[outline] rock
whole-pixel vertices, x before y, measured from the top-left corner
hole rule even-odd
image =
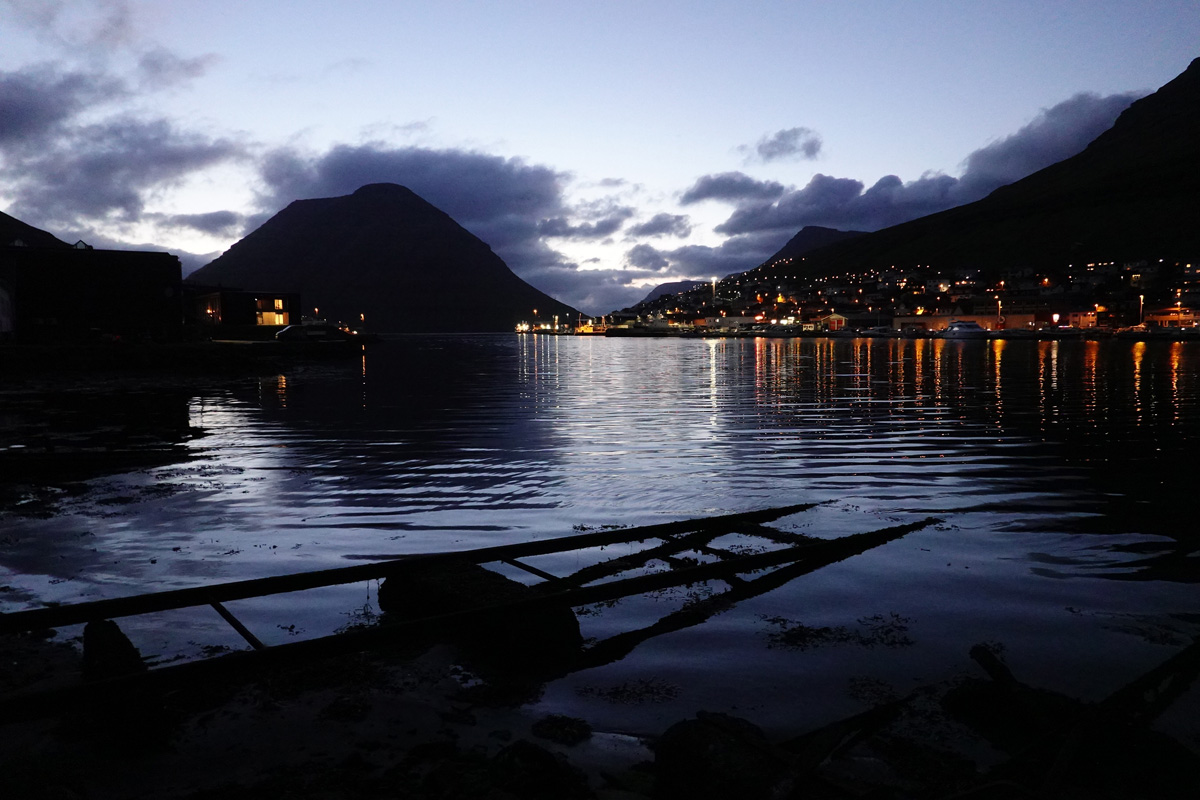
[[[386,579],[379,588],[378,601],[386,622],[442,615],[507,603],[529,600],[539,596],[536,590],[475,564],[460,563],[442,565],[420,572],[409,572]],[[499,663],[508,668],[523,669],[572,658],[583,645],[577,618],[569,606],[558,606],[526,610],[508,614],[489,614],[456,627],[452,637],[476,659]]]
[[[97,620],[88,623],[84,629],[83,638],[84,642],[83,665],[84,677],[89,680],[102,680],[146,671],[147,668],[138,650],[121,630],[116,623],[110,620]]]
[[[560,756],[527,740],[519,740],[500,750],[495,757],[485,760],[477,754],[460,752],[433,765],[421,783],[423,796],[440,800],[562,800],[592,800],[595,796],[588,787],[586,776]]]
[[[518,740],[499,751],[490,764],[490,771],[497,787],[527,800],[583,800],[594,797],[584,774],[568,763],[566,759],[538,745],[526,740]]]
[[[592,728],[585,720],[558,714],[551,714],[533,723],[531,727],[531,733],[537,737],[568,746],[574,746],[592,737]]]
[[[758,727],[745,720],[728,715],[701,712],[696,718],[677,723],[666,730],[655,746],[656,796],[665,800],[725,800],[730,797],[742,800],[763,800],[790,797],[795,789],[796,778],[785,757],[777,752]]]

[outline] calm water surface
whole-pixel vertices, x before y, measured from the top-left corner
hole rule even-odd
[[[506,336],[427,336],[389,340],[352,363],[312,365],[256,380],[198,384],[194,380],[98,379],[9,383],[0,392],[0,448],[9,455],[69,453],[80,472],[70,484],[32,474],[4,476],[9,492],[0,516],[0,610],[345,565],[361,557],[461,548],[572,534],[577,526],[634,525],[807,502],[823,505],[779,521],[778,528],[830,538],[935,516],[942,522],[762,594],[698,626],[645,640],[626,659],[554,680],[530,711],[581,714],[607,729],[649,733],[698,709],[731,710],[783,734],[858,711],[879,698],[973,671],[966,651],[977,642],[994,643],[1023,680],[1096,700],[1168,657],[1200,632],[1200,538],[1194,525],[1194,455],[1200,434],[1200,344],[842,340],[681,340]],[[374,610],[373,583],[235,604],[234,611],[268,642],[328,632]],[[143,652],[164,659],[195,656],[205,645],[241,645],[213,614],[182,612],[126,626]],[[648,625],[691,599],[725,587],[718,585],[663,592],[579,611],[585,636],[600,637]],[[1165,722],[1195,737],[1195,690]],[[564,575],[586,562],[582,555],[537,558],[540,568]],[[113,451],[129,461],[109,475],[87,465]]]

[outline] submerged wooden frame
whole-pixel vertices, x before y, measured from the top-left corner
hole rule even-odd
[[[0,614],[0,635],[206,605],[213,607],[253,648],[133,674],[0,698],[0,721],[45,715],[90,696],[141,688],[162,690],[192,681],[395,643],[397,639],[435,634],[491,618],[498,619],[551,607],[577,607],[695,583],[723,579],[730,588],[697,604],[679,610],[642,629],[618,634],[587,649],[575,669],[618,660],[647,638],[694,625],[747,598],[776,588],[799,576],[902,537],[937,522],[934,518],[831,539],[814,539],[769,527],[765,524],[819,505],[813,503],[465,550],[389,558],[367,564]],[[401,578],[406,572],[456,564],[507,563],[542,578],[529,598],[342,632],[306,640],[265,646],[222,603],[374,579]],[[662,538],[662,544],[585,567],[567,577],[558,577],[521,562],[520,558],[643,541]],[[715,538],[738,533],[766,538],[784,546],[763,552],[736,554],[708,547]],[[596,583],[657,559],[666,561],[671,569]],[[690,564],[674,557],[691,549],[716,558],[714,562]],[[751,581],[739,576],[771,568],[779,568]]]

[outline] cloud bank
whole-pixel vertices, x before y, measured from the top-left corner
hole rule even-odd
[[[730,217],[714,229],[722,234],[735,235],[772,231],[794,233],[808,224],[845,229],[876,230],[980,199],[996,189],[1080,152],[1084,147],[1112,125],[1118,115],[1141,95],[1132,92],[1103,97],[1083,92],[1046,110],[1012,135],[974,151],[964,160],[961,178],[933,172],[907,183],[894,175],[886,175],[869,187],[858,179],[840,178],[818,173],[803,187],[778,191],[774,182],[759,182],[741,173],[725,173],[701,177],[681,198],[681,204],[712,198],[736,205]]]

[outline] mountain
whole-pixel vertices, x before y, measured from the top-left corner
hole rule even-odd
[[[482,241],[407,188],[393,184],[369,184],[346,196],[295,201],[211,262],[188,277],[188,283],[246,289],[300,292],[305,308],[319,308],[322,318],[354,322],[364,315],[368,329],[383,332],[511,331],[517,322],[534,317],[545,321],[558,314],[564,321],[577,318],[580,313],[524,282]]]
[[[36,247],[69,247],[68,244],[45,232],[6,214],[0,211],[0,246],[10,246],[19,241],[25,246]]]
[[[984,199],[809,252],[809,268],[826,275],[882,265],[951,267],[1060,266],[1079,261],[1155,258],[1195,258],[1200,255],[1200,59],[1194,60],[1180,76],[1128,107],[1109,129],[1078,154],[991,193]]]

